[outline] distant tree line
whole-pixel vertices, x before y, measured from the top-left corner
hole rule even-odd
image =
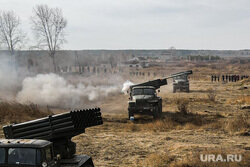
[[[185,57],[187,58],[186,59],[190,61],[214,61],[221,60],[221,57],[219,56],[203,55],[205,56],[197,55],[189,55]]]
[[[63,17],[62,10],[58,8],[51,8],[46,5],[38,5],[33,8],[33,14],[31,18],[32,28],[33,32],[34,32],[37,43],[35,46],[31,46],[30,48],[41,49],[47,50],[50,57],[52,61],[54,72],[56,72],[56,66],[55,55],[65,41],[64,30],[67,24],[67,20]],[[13,11],[0,11],[0,45],[8,49],[13,60],[15,63],[15,51],[23,48],[27,35],[22,31],[21,26],[21,21],[17,14]]]

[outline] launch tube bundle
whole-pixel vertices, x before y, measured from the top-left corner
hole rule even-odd
[[[188,75],[192,74],[192,70],[188,70],[190,71],[178,72],[180,73],[171,74],[171,76],[165,77],[167,78],[153,80],[151,81],[145,82],[143,83],[130,86],[130,89],[134,88],[132,87],[145,86],[152,86],[156,89],[159,89],[160,87],[168,84],[167,81],[167,79],[173,78],[179,76]]]
[[[61,114],[49,116],[44,118],[39,119],[18,124],[14,124],[3,127],[4,134],[7,139],[39,139],[48,140],[53,142],[53,146],[56,154],[60,154],[62,158],[72,158],[76,151],[76,144],[70,140],[71,138],[85,132],[85,128],[89,127],[103,124],[101,115],[100,108],[94,108],[92,109],[76,110]]]

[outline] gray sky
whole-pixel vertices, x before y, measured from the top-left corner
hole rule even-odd
[[[0,0],[0,10],[14,10],[21,18],[23,29],[29,36],[31,42],[33,38],[30,19],[33,7],[38,4],[47,4],[51,7],[58,7],[62,9],[64,14],[68,21],[68,25],[66,29],[67,37],[67,42],[62,49],[167,49],[172,46],[178,49],[243,49],[250,48],[250,0]]]

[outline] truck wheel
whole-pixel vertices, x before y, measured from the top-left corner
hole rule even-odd
[[[177,88],[173,87],[173,93],[176,93],[176,89]]]
[[[153,114],[154,119],[160,118],[161,116],[160,110],[159,106],[156,106]]]
[[[135,115],[133,113],[132,111],[128,111],[128,118],[130,121],[130,117]]]

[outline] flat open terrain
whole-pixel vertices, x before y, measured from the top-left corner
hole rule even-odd
[[[164,117],[160,120],[154,120],[150,117],[137,116],[134,123],[127,120],[126,105],[127,96],[119,95],[106,100],[102,106],[104,121],[104,125],[87,129],[86,134],[73,138],[78,144],[78,153],[86,153],[92,156],[97,167],[98,166],[166,166],[170,165],[175,166],[195,163],[197,161],[203,165],[198,158],[200,153],[209,154],[215,153],[220,154],[231,154],[238,153],[244,155],[242,164],[249,163],[250,144],[249,131],[249,111],[241,110],[242,105],[250,105],[250,82],[221,84],[223,83],[212,83],[204,81],[191,81],[191,93],[165,93],[163,88],[160,94],[163,99],[163,107]],[[189,101],[188,108],[188,114],[183,114],[178,111],[176,103],[176,99],[180,99]],[[217,88],[214,91],[215,97],[215,101],[211,101],[208,97],[212,88]],[[242,87],[248,87],[248,89],[242,89]],[[241,165],[236,163],[230,165]]]
[[[210,82],[210,74],[225,71],[243,73],[249,73],[249,66],[244,67],[240,66],[236,67],[228,66],[227,68],[218,70],[218,69],[198,67],[192,68],[194,73],[190,80],[190,93],[172,93],[172,85],[163,86],[159,95],[163,100],[163,119],[155,120],[149,116],[135,116],[136,120],[131,123],[127,118],[127,104],[128,96],[121,93],[116,94],[106,98],[102,101],[100,106],[102,110],[103,116],[104,124],[99,126],[86,129],[86,133],[73,138],[77,145],[77,153],[87,154],[91,156],[96,166],[115,167],[121,166],[122,167],[133,166],[137,167],[144,166],[155,167],[162,166],[247,166],[250,162],[250,128],[249,109],[242,109],[246,106],[250,106],[250,80],[244,80],[236,83]],[[201,162],[199,158],[200,154],[220,154],[224,155],[229,154],[238,154],[242,155],[242,162],[231,162],[209,163]],[[178,109],[177,101],[185,102],[184,104],[188,112],[184,113]],[[168,75],[175,71],[180,71],[184,69],[180,67],[179,69],[170,68],[166,69]],[[138,83],[143,80],[147,80],[147,78],[139,79],[135,77],[129,77],[133,82]],[[148,69],[156,72],[160,70],[156,69]],[[56,114],[65,110],[56,110]],[[0,137],[3,137],[2,132],[0,132]]]

